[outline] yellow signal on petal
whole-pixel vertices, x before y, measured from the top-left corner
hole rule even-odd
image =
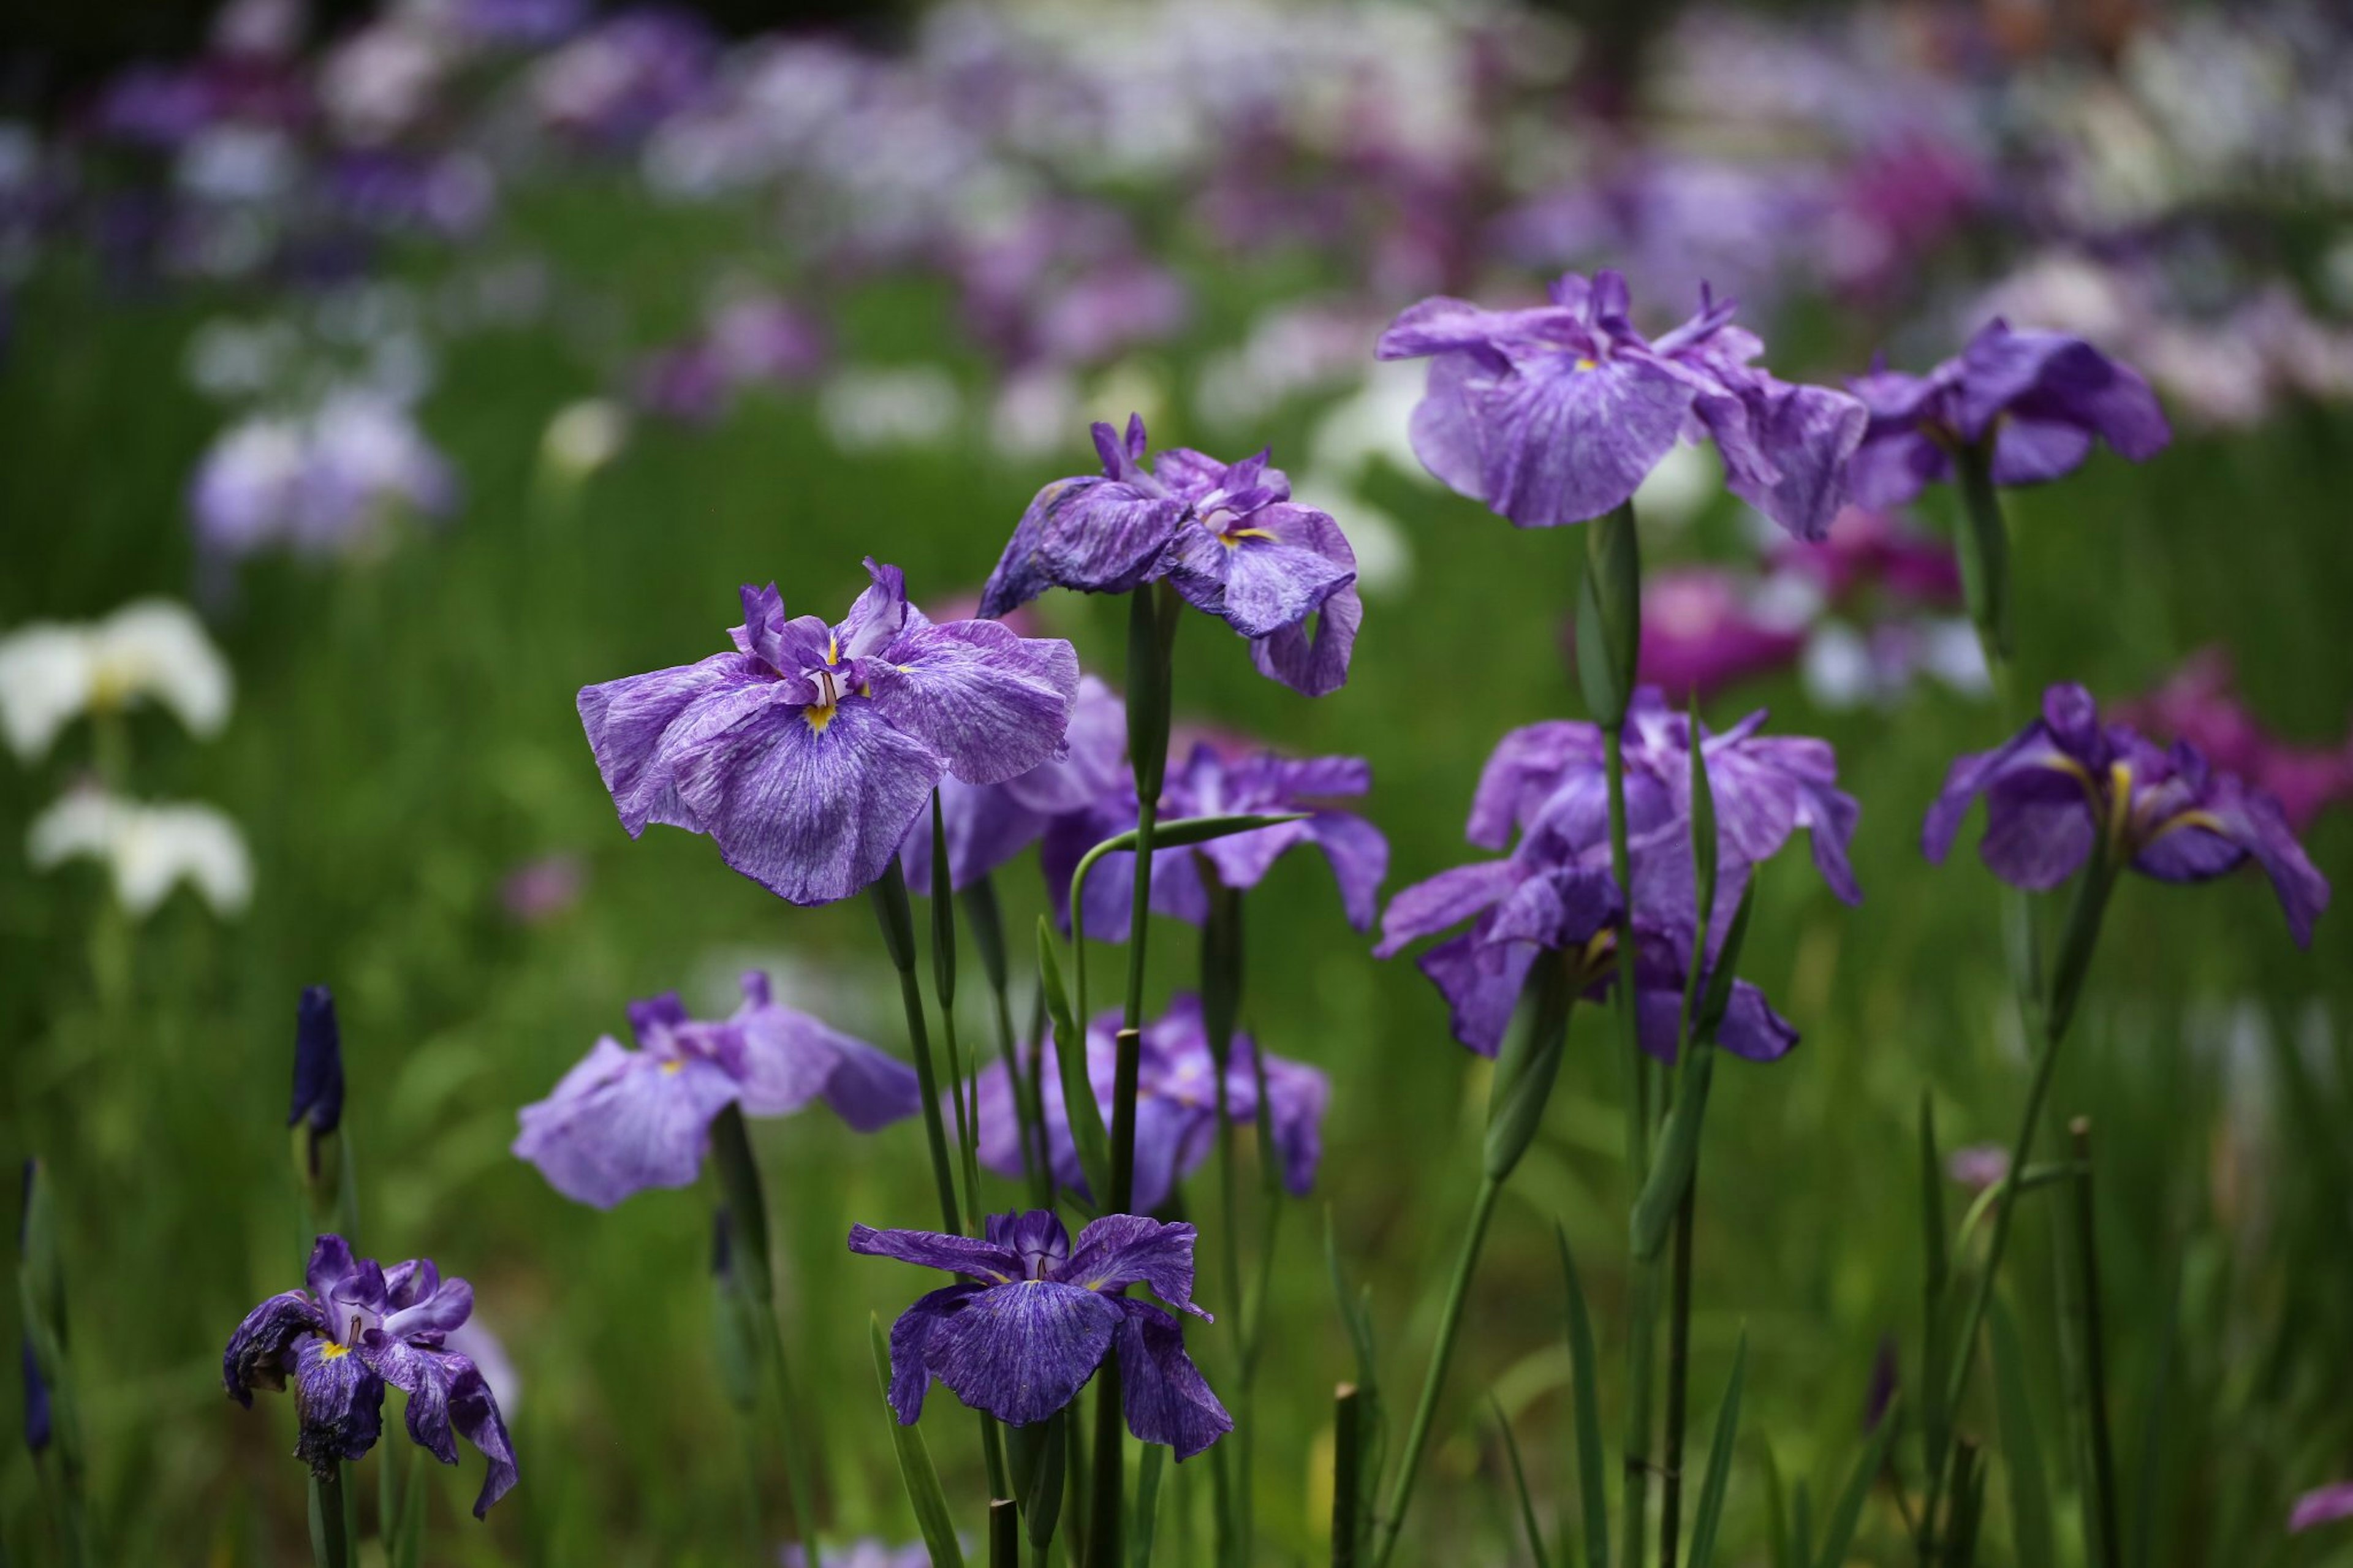
[[[342,1343],[331,1342],[322,1348],[321,1354],[322,1360],[336,1360],[350,1353],[350,1347]]]
[[[837,709],[833,703],[812,705],[803,709],[803,717],[813,733],[822,734],[834,718]]]

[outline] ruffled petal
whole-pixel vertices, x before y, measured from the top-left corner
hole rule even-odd
[[[931,1376],[927,1359],[930,1332],[941,1318],[977,1292],[977,1287],[961,1284],[946,1287],[918,1299],[895,1321],[890,1334],[891,1381],[887,1398],[901,1425],[913,1426],[919,1420]]]
[[[875,706],[893,727],[919,738],[945,760],[956,777],[974,784],[997,784],[1060,757],[1080,678],[1076,656],[1070,644],[1059,639],[1022,638],[993,620],[944,623],[910,631],[892,643],[881,660],[869,660]]]
[[[1102,1215],[1080,1232],[1061,1277],[1085,1289],[1116,1293],[1134,1284],[1145,1284],[1168,1304],[1208,1320],[1209,1314],[1191,1303],[1197,1231],[1189,1223],[1164,1223],[1133,1214]]]
[[[1352,658],[1353,647],[1362,625],[1364,605],[1353,583],[1334,592],[1309,618],[1251,641],[1253,664],[1260,673],[1307,697],[1327,696],[1345,685]]]
[[[1092,593],[1125,593],[1158,575],[1162,554],[1186,514],[1186,502],[1115,479],[1082,479],[1058,481],[1041,490],[1022,521],[1023,527],[1036,518],[1034,560],[1048,583]]]
[[[1505,897],[1519,879],[1521,872],[1507,859],[1457,866],[1400,890],[1390,899],[1383,916],[1382,939],[1374,950],[1376,957],[1389,958],[1415,940],[1441,931],[1474,916]]]
[[[1228,534],[1230,544],[1212,540],[1214,547],[1229,554],[1220,614],[1237,632],[1254,638],[1299,625],[1356,576],[1355,556],[1335,521],[1323,511],[1289,503],[1264,506],[1249,515],[1246,527]]]
[[[1019,1259],[1009,1247],[993,1242],[964,1237],[905,1229],[878,1229],[860,1224],[851,1226],[848,1246],[853,1253],[888,1258],[994,1283],[1017,1281],[1024,1275]]]
[[[1174,1317],[1144,1301],[1123,1300],[1117,1340],[1124,1414],[1131,1433],[1140,1440],[1171,1447],[1180,1463],[1209,1447],[1234,1427],[1232,1420],[1184,1350],[1181,1326]]]
[[[1512,378],[1466,388],[1471,409],[1485,429],[1483,489],[1492,508],[1521,527],[1547,527],[1579,522],[1607,513],[1626,501],[1673,445],[1693,406],[1694,389],[1682,379],[1639,358],[1620,358],[1589,366],[1567,354],[1552,354],[1525,362]]]
[[[249,1409],[254,1388],[283,1389],[290,1363],[289,1348],[303,1334],[320,1334],[327,1327],[315,1301],[304,1291],[288,1291],[269,1298],[246,1315],[229,1341],[223,1358],[223,1382],[227,1393]]]
[[[651,822],[702,831],[702,822],[677,795],[674,773],[680,758],[709,737],[739,721],[748,710],[784,699],[784,685],[753,658],[738,653],[715,655],[700,662],[582,688],[575,703],[597,766],[625,828],[635,837]]]
[[[662,1058],[632,1052],[625,1069],[575,1096],[550,1099],[523,1108],[512,1152],[537,1166],[555,1190],[575,1200],[605,1209],[648,1187],[685,1187],[695,1181],[708,1145],[710,1122],[741,1092],[736,1079],[712,1061],[691,1058]]]

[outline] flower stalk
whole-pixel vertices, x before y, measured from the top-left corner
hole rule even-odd
[[[924,1130],[945,1231],[957,1235],[964,1232],[956,1189],[955,1165],[949,1152],[940,1102],[939,1080],[933,1060],[916,965],[915,942],[911,907],[902,872],[894,855],[873,887],[872,895],[886,950],[898,976],[914,1068],[918,1076]]]

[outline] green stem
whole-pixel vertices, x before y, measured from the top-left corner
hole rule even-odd
[[[1398,1470],[1379,1519],[1376,1522],[1375,1568],[1385,1568],[1394,1552],[1405,1512],[1412,1496],[1420,1459],[1427,1446],[1454,1347],[1469,1289],[1503,1181],[1493,1173],[1482,1173],[1442,1308],[1432,1359],[1409,1426]]]
[[[1683,1470],[1687,1405],[1693,1235],[1697,1174],[1695,1167],[1685,1186],[1675,1220],[1670,1289],[1670,1318],[1659,1568],[1676,1568],[1680,1532]]]
[[[1959,553],[1966,601],[1986,659],[2007,712],[2010,668],[2015,650],[2007,528],[1998,492],[1991,475],[1993,440],[1990,435],[1979,442],[1957,445],[1953,453],[1965,523]]]
[[[1255,1360],[1249,1352],[1239,1205],[1239,1163],[1229,1089],[1232,1042],[1242,983],[1242,894],[1210,877],[1208,910],[1202,927],[1200,980],[1205,1029],[1216,1077],[1214,1102],[1219,1182],[1222,1279],[1236,1321],[1236,1374],[1232,1396],[1239,1449],[1229,1457],[1223,1443],[1212,1448],[1217,1563],[1230,1568],[1241,1562],[1242,1544],[1250,1540],[1251,1468],[1248,1449],[1253,1426],[1250,1410]]]
[[[318,1568],[350,1568],[352,1559],[349,1514],[344,1485],[344,1469],[341,1460],[330,1460],[325,1473],[313,1472],[310,1492],[311,1513],[310,1525],[314,1561]]]
[[[945,1231],[950,1234],[964,1234],[956,1191],[955,1168],[948,1149],[936,1072],[933,1062],[916,963],[913,920],[905,881],[895,856],[873,888],[873,898],[887,952],[898,974],[913,1063],[918,1078],[925,1132]]]
[[[1331,1568],[1356,1568],[1358,1562],[1357,1532],[1362,1505],[1360,1500],[1363,1466],[1363,1399],[1356,1384],[1345,1383],[1336,1386],[1335,1397],[1335,1464],[1331,1528]]]
[[[818,1562],[815,1510],[816,1488],[810,1472],[809,1449],[821,1447],[811,1414],[799,1403],[790,1374],[786,1336],[776,1306],[765,1191],[740,1106],[729,1104],[712,1122],[712,1156],[725,1196],[733,1233],[735,1270],[777,1401],[779,1438],[796,1526],[808,1561]],[[805,1445],[802,1423],[810,1423]]]
[[[2077,1118],[2071,1123],[2070,1133],[2075,1167],[2073,1215],[2080,1287],[2078,1307],[2093,1463],[2093,1496],[2090,1503],[2098,1524],[2096,1562],[2104,1568],[2120,1568],[2121,1546],[2117,1522],[2114,1450],[2108,1414],[2102,1293],[2096,1249],[2090,1124],[2087,1118]]]
[[[1006,1068],[1013,1096],[1025,1174],[1031,1187],[1033,1207],[1050,1208],[1053,1204],[1053,1184],[1043,1137],[1041,1108],[1032,1098],[1039,1092],[1032,1064],[1028,1062],[1013,1022],[1007,957],[1002,932],[1001,909],[990,876],[977,878],[961,895],[966,921],[990,990],[998,1051]]]
[[[1628,826],[1621,723],[1603,729],[1612,873],[1624,896],[1616,935],[1616,960],[1619,974],[1614,994],[1626,1103],[1626,1147],[1631,1190],[1639,1193],[1647,1180],[1651,1160],[1651,1112],[1636,1008]],[[1632,1568],[1645,1558],[1653,1375],[1655,1356],[1657,1268],[1655,1261],[1635,1258],[1630,1269],[1627,1396],[1622,1490],[1624,1562]]]

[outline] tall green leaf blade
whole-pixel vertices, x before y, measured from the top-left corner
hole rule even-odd
[[[1899,1394],[1883,1416],[1874,1436],[1871,1438],[1826,1521],[1819,1552],[1813,1559],[1818,1568],[1841,1568],[1861,1521],[1863,1508],[1885,1464],[1891,1445],[1901,1426],[1899,1408],[1902,1397]]]
[[[1508,1419],[1500,1402],[1490,1394],[1491,1407],[1504,1445],[1520,1509],[1521,1520],[1536,1568],[1551,1568],[1550,1560],[1527,1481],[1519,1447]]]
[[[2053,1568],[2056,1556],[2046,1467],[2033,1415],[2017,1324],[2007,1306],[1997,1298],[1989,1313],[1991,1357],[2002,1455],[2008,1469],[2013,1551],[2019,1568]]]
[[[1919,1138],[1923,1258],[1922,1418],[1926,1471],[1933,1476],[1941,1473],[1946,1447],[1945,1367],[1942,1347],[1941,1306],[1948,1280],[1942,1163],[1930,1094],[1924,1089],[1919,1105]]]
[[[1084,1058],[1083,1035],[1073,1014],[1060,960],[1059,942],[1046,917],[1040,915],[1037,932],[1040,985],[1052,1029],[1052,1048],[1077,1154],[1091,1192],[1100,1198],[1111,1194],[1109,1142],[1100,1111],[1092,1115],[1081,1113],[1077,1108],[1098,1106]]]
[[[1706,1476],[1698,1498],[1686,1568],[1708,1568],[1716,1540],[1732,1464],[1745,1378],[1746,1340],[1745,1328],[1739,1340],[1733,1366],[1712,1438]]]
[[[1140,1458],[1132,1521],[1129,1531],[1130,1562],[1133,1568],[1149,1568],[1155,1542],[1158,1500],[1168,1449],[1160,1444],[1145,1444]]]
[[[871,1348],[899,1468],[923,1541],[935,1568],[964,1568],[964,1559],[951,1511],[919,1427],[901,1425],[888,1404],[891,1367],[887,1338],[878,1317],[870,1316]]]
[[[1768,1438],[1763,1444],[1768,1539],[1768,1559],[1771,1568],[1801,1568],[1802,1557],[1793,1550],[1790,1514],[1785,1485],[1775,1452]]]
[[[1564,1227],[1556,1220],[1556,1233],[1566,1287],[1567,1335],[1572,1365],[1574,1411],[1580,1514],[1584,1524],[1587,1568],[1608,1568],[1610,1553],[1604,1459],[1598,1400],[1598,1358],[1588,1303]]]
[[[1711,1087],[1715,1053],[1712,1047],[1695,1043],[1688,1056],[1690,1066],[1671,1111],[1654,1163],[1638,1198],[1630,1219],[1630,1238],[1635,1258],[1653,1260],[1662,1251],[1694,1173]]]

